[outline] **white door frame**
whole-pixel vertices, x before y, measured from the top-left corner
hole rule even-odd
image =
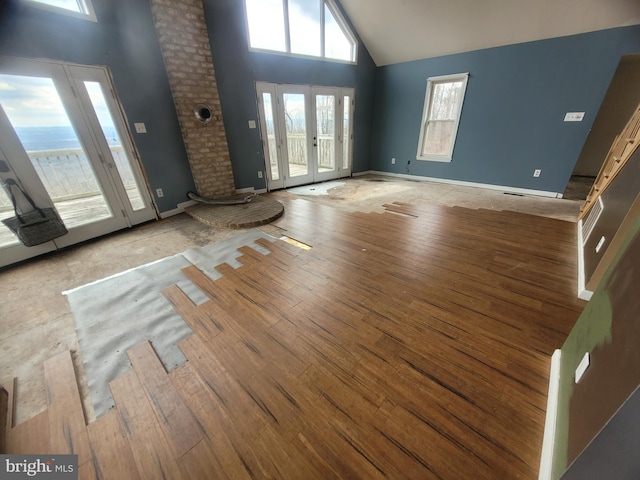
[[[353,144],[353,117],[355,101],[353,88],[330,87],[303,85],[277,84],[265,82],[256,82],[256,90],[259,115],[260,132],[262,141],[268,190],[274,190],[350,176],[352,168]],[[287,93],[305,94],[305,117],[307,136],[307,151],[308,171],[307,175],[291,177],[289,169],[283,95]],[[335,169],[327,172],[319,172],[319,164],[317,142],[313,141],[318,137],[317,131],[316,95],[335,95],[335,123],[334,127]],[[271,100],[276,148],[270,150],[263,98],[263,94],[270,94]],[[273,151],[277,152],[277,179],[272,175],[270,155]],[[349,131],[346,139],[344,135],[344,111],[348,112]],[[349,157],[345,165],[343,154],[345,150],[343,142],[348,142],[347,153]],[[349,97],[348,105],[344,105],[345,96]]]
[[[105,96],[123,147],[127,152],[145,207],[136,211],[132,209],[91,102],[84,86],[84,80],[99,82],[102,87],[114,91],[106,69],[101,67],[86,67],[58,62],[0,57],[0,74],[46,78],[52,79],[66,112],[92,168],[104,198],[111,211],[110,217],[69,229],[69,234],[37,247],[25,247],[19,243],[0,248],[0,266],[9,265],[55,249],[71,245],[149,220],[158,218],[140,166],[121,111],[115,97]],[[11,167],[11,173],[0,174],[3,180],[16,176],[39,207],[49,207],[53,204],[4,110],[0,107],[0,156]]]

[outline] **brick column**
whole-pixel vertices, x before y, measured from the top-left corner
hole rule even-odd
[[[204,197],[219,198],[235,194],[235,186],[210,47],[202,0],[149,0],[154,20],[191,168],[198,194]],[[208,124],[204,125],[196,118],[193,109],[199,102],[211,107],[212,119]]]

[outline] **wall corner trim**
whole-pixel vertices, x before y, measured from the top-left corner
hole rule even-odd
[[[371,170],[366,172],[353,173],[353,176],[358,176],[371,174],[401,178],[417,181],[433,182],[478,188],[496,190],[508,193],[556,198],[561,198],[562,194],[558,192],[545,191],[498,185],[473,182],[440,178],[406,174],[402,174],[380,171]]]
[[[561,349],[556,349],[551,358],[551,362],[549,380],[549,387],[544,432],[542,449],[538,480],[551,480],[555,440],[558,400],[560,377],[560,369]]]

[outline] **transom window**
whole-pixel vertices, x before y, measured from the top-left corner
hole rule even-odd
[[[245,0],[247,22],[250,48],[294,55],[309,56],[356,63],[356,43],[355,38],[332,0]]]
[[[417,155],[417,159],[446,162],[451,161],[461,113],[468,77],[468,73],[436,77],[432,77],[428,79]]]
[[[87,20],[97,21],[91,2],[91,0],[26,0],[36,6],[60,13],[80,18],[89,19]]]

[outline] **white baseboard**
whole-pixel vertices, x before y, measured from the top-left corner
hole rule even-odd
[[[543,442],[538,480],[551,480],[556,429],[560,373],[561,349],[556,349],[551,358],[549,385]]]
[[[432,182],[487,189],[502,191],[508,193],[556,198],[562,198],[563,194],[558,192],[545,191],[539,190],[527,189],[516,187],[479,183],[473,182],[422,176],[387,172],[381,171],[369,170],[369,171],[353,173],[354,177],[370,174],[400,178],[416,181]]]
[[[190,200],[185,202],[179,203],[176,208],[171,210],[160,213],[160,218],[163,219],[183,213],[185,208],[198,204],[195,200]]]

